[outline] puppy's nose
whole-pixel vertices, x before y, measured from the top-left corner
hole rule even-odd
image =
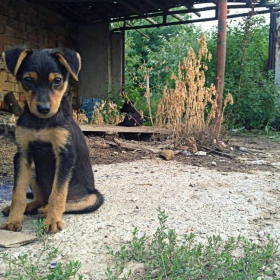
[[[37,111],[41,114],[48,114],[50,111],[50,105],[48,104],[41,104],[37,105]]]

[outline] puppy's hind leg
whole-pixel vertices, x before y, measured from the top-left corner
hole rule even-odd
[[[26,208],[24,214],[26,214],[33,215],[38,213],[38,208],[42,207],[42,206],[46,205],[44,198],[44,197],[36,180],[35,172],[33,172],[31,177],[30,186],[31,189],[34,196],[33,201],[27,203]]]
[[[26,207],[24,213],[26,215],[34,215],[38,213],[38,208],[39,208],[45,205],[44,199],[39,187],[36,181],[35,177],[32,176],[30,182],[30,188],[32,189],[33,197],[34,195],[33,201],[26,204]],[[7,217],[9,216],[11,206],[7,206],[9,207],[5,207],[2,211],[3,215]]]

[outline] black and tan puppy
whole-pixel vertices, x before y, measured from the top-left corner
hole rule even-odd
[[[20,87],[26,98],[27,103],[23,113],[18,119],[15,134],[18,150],[14,157],[14,186],[12,194],[12,202],[10,207],[6,207],[2,212],[8,217],[7,221],[1,225],[1,229],[20,231],[22,227],[23,214],[33,214],[39,211],[42,217],[46,217],[46,232],[55,233],[63,229],[62,214],[66,212],[71,213],[82,213],[91,212],[99,208],[103,202],[103,196],[95,189],[93,176],[88,149],[83,134],[78,126],[72,118],[71,97],[66,95],[69,74],[76,80],[81,67],[81,60],[79,54],[69,49],[53,49],[33,50],[26,48],[15,48],[4,52],[3,56],[6,62],[8,69],[16,78]],[[26,203],[26,191],[29,184],[34,195],[33,202]]]
[[[125,100],[125,101],[120,111],[121,112],[126,114],[124,119],[122,122],[118,123],[118,126],[127,126],[125,127],[141,126],[143,123],[143,118],[139,112],[136,109],[134,105],[134,102],[130,100]]]

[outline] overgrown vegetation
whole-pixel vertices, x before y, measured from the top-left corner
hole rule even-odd
[[[240,22],[230,21],[227,30],[227,50],[224,95],[232,93],[234,104],[226,108],[224,119],[228,128],[236,128],[244,126],[248,129],[263,129],[270,126],[272,121],[278,113],[276,103],[279,96],[278,88],[274,82],[274,73],[267,68],[268,57],[269,27],[262,16],[254,16],[249,18],[245,18]],[[146,36],[141,35],[135,31],[127,31],[126,36],[126,83],[125,90],[129,98],[136,102],[136,107],[144,112],[148,124],[151,124],[151,113],[155,117],[159,101],[164,94],[164,88],[168,82],[169,87],[175,84],[171,74],[177,72],[178,63],[182,61],[191,48],[198,54],[199,45],[196,39],[201,37],[202,30],[191,24],[152,29],[141,29]],[[215,82],[217,35],[217,27],[206,34],[208,48],[214,58],[208,63],[208,70],[205,75],[205,87],[211,88],[211,84]],[[150,106],[148,106],[145,97],[147,86],[152,94],[150,98]],[[207,112],[210,107],[205,107]],[[178,106],[180,111],[181,102]]]
[[[83,279],[83,275],[77,274],[82,264],[78,261],[68,261],[65,265],[60,262],[54,262],[54,261],[57,256],[59,252],[59,245],[56,247],[49,245],[48,239],[48,235],[45,230],[44,219],[34,220],[34,229],[36,234],[39,238],[39,242],[43,244],[42,250],[37,255],[31,256],[26,254],[17,256],[11,256],[7,253],[3,253],[0,255],[0,259],[8,264],[9,268],[5,273],[5,279],[12,280],[16,279],[21,280],[56,280],[61,279],[65,280],[70,279]],[[53,265],[51,265],[53,261]]]
[[[197,242],[193,233],[185,235],[183,241],[178,241],[178,237],[175,230],[171,229],[166,226],[167,216],[164,210],[158,208],[158,214],[159,226],[151,238],[141,234],[136,227],[133,233],[132,239],[127,246],[122,246],[117,252],[108,247],[108,252],[116,261],[115,267],[111,268],[107,268],[106,274],[109,280],[114,280],[121,279],[125,280],[132,279],[165,279],[172,280],[187,279],[191,280],[208,279],[266,279],[262,277],[269,276],[274,277],[275,275],[273,268],[275,264],[279,265],[279,258],[277,255],[277,248],[273,240],[268,235],[266,244],[260,246],[241,237],[224,240],[219,236],[212,236],[207,238],[207,242],[204,244]],[[133,263],[142,264],[139,270],[127,270],[126,267],[129,264],[133,266]]]
[[[159,101],[156,117],[156,124],[162,127],[166,127],[173,130],[176,142],[180,142],[180,140],[193,135],[197,137],[202,133],[206,133],[209,129],[214,119],[217,106],[217,98],[215,86],[212,84],[208,87],[205,86],[205,72],[208,68],[203,59],[210,61],[213,56],[208,51],[206,40],[204,34],[198,41],[200,47],[197,55],[191,46],[189,49],[187,55],[183,60],[182,64],[179,62],[177,77],[173,72],[171,78],[174,80],[175,84],[174,88],[171,88],[167,85],[165,86],[162,97]],[[225,97],[224,108],[228,103],[233,104],[232,97],[229,93],[226,99]]]
[[[226,109],[226,123],[229,128],[243,126],[247,129],[263,129],[271,124],[278,112],[277,103],[277,98],[279,98],[279,89],[275,84],[273,71],[268,70],[269,25],[265,21],[264,17],[260,16],[252,16],[254,17],[244,18],[237,23],[235,20],[230,21],[227,30],[227,44],[226,67],[224,92],[230,92],[233,96],[234,104]],[[217,29],[213,29],[208,35],[208,45],[209,49],[213,54],[213,60],[209,65],[209,69],[215,69],[216,53],[216,39]],[[211,70],[206,73],[208,84],[214,78],[215,73]]]

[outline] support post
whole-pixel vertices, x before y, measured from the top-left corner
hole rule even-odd
[[[226,53],[226,41],[227,19],[227,0],[218,0],[218,37],[217,50],[216,73],[216,83],[217,105],[215,117],[214,130],[214,137],[219,139],[220,130],[222,122],[222,104],[223,100],[224,78],[225,69]]]

